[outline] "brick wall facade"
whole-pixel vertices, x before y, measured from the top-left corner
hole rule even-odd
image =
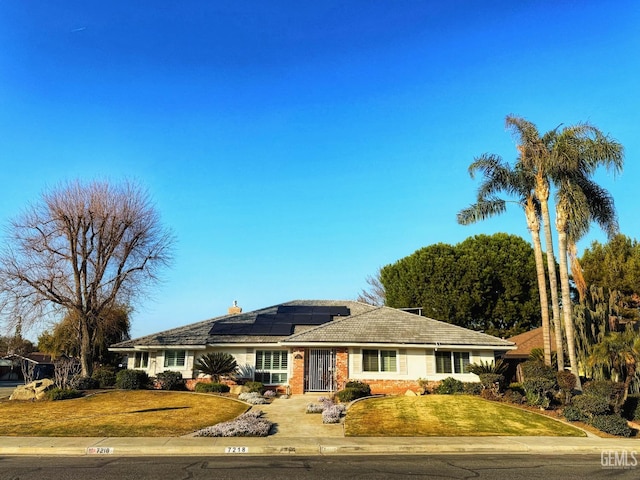
[[[370,385],[372,394],[400,395],[405,394],[408,389],[416,393],[421,392],[421,388],[417,380],[369,380],[365,379],[360,381]]]
[[[305,354],[305,348],[292,348],[292,355],[293,362],[292,371],[292,375],[289,381],[289,383],[291,394],[303,394],[304,392]]]
[[[348,348],[343,347],[336,349],[336,369],[335,374],[336,390],[340,390],[344,389],[345,385],[349,378],[349,361]]]

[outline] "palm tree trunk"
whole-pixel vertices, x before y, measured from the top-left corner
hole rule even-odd
[[[624,390],[622,399],[620,401],[619,406],[622,407],[626,401],[628,397],[629,388],[631,383],[636,375],[636,364],[635,359],[631,359],[627,361],[626,368],[626,375],[624,383]]]
[[[552,365],[551,345],[550,326],[549,309],[546,285],[546,277],[544,269],[541,241],[539,232],[540,228],[539,222],[534,209],[527,204],[526,213],[528,226],[532,236],[539,294],[540,299],[543,341],[544,361],[545,365]]]
[[[537,196],[541,204],[542,216],[544,230],[548,272],[549,278],[549,285],[551,292],[553,319],[555,333],[558,371],[564,371],[564,356],[563,347],[562,324],[560,314],[558,291],[558,285],[556,273],[556,265],[554,253],[551,227],[551,223],[548,205],[549,188],[547,184],[546,187],[536,188]]]
[[[576,390],[581,391],[582,389],[579,374],[579,368],[577,360],[575,344],[575,330],[572,315],[572,306],[570,292],[569,277],[567,257],[567,234],[563,227],[563,223],[565,220],[561,218],[562,214],[557,214],[558,242],[560,275],[562,295],[563,310],[565,331],[567,340],[567,347],[571,369],[576,378]]]

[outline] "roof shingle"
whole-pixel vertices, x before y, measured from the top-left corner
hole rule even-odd
[[[296,300],[281,305],[320,306],[346,306],[351,311],[348,316],[334,317],[333,321],[317,326],[298,326],[291,336],[250,335],[218,335],[210,333],[215,322],[224,322],[241,325],[253,323],[259,314],[274,314],[280,305],[273,306],[250,312],[223,316],[112,345],[116,349],[130,349],[138,347],[197,346],[205,346],[209,344],[265,343],[304,344],[310,343],[353,344],[375,343],[379,344],[450,345],[466,345],[496,347],[504,349],[513,348],[513,343],[505,340],[450,324],[387,307],[377,307],[354,301],[320,300]]]

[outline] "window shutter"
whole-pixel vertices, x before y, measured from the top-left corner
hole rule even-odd
[[[405,376],[408,372],[407,363],[407,353],[406,349],[400,349],[399,352],[399,373],[401,374],[405,374]]]
[[[362,373],[362,356],[361,349],[357,348],[353,350],[353,355],[352,353],[353,363],[353,369],[354,373]]]
[[[425,352],[426,373],[427,375],[431,375],[435,374],[435,357],[434,350],[428,348]]]

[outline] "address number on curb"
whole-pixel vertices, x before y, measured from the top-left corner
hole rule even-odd
[[[114,448],[112,447],[89,447],[85,450],[87,454],[113,454],[114,452]]]
[[[225,453],[232,453],[230,454],[239,453],[249,453],[249,448],[245,446],[241,446],[243,447],[226,447],[225,449]]]

